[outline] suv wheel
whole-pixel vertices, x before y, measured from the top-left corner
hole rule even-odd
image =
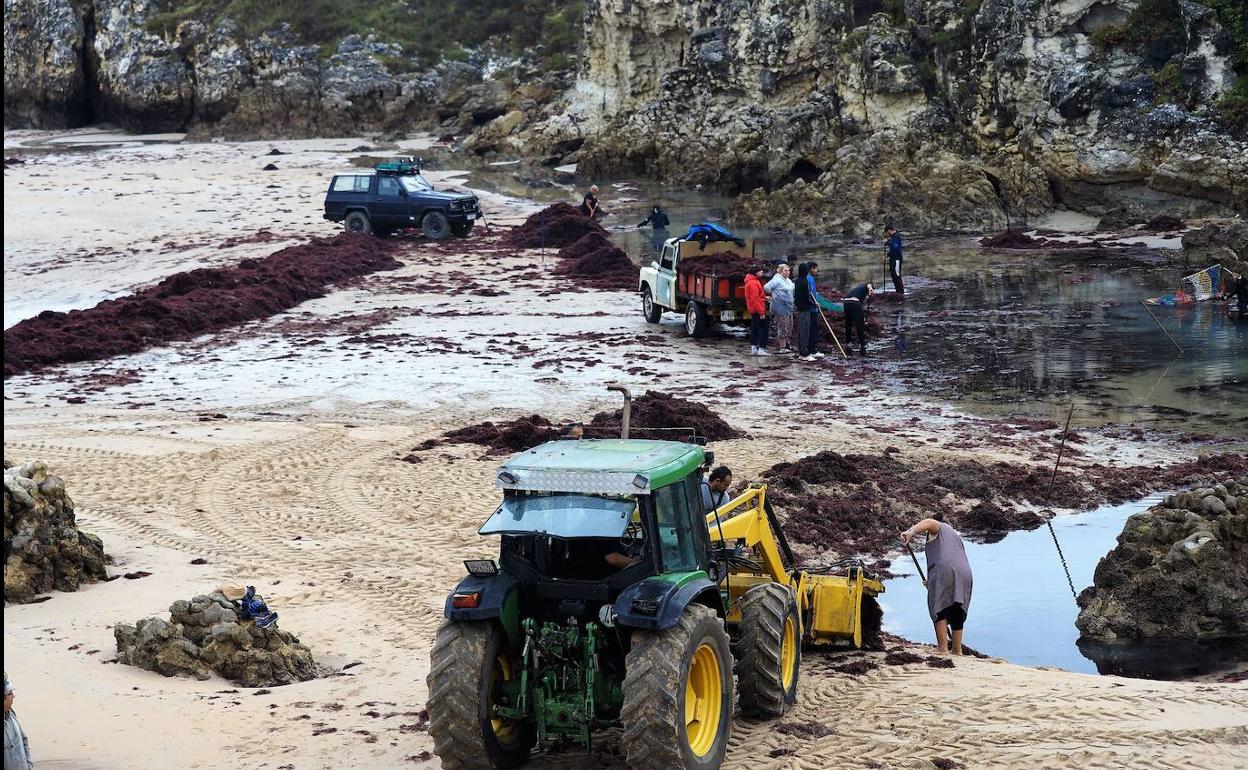
[[[443,212],[434,210],[427,213],[422,220],[422,229],[424,236],[432,240],[441,240],[447,237],[450,232],[450,226],[448,218]]]
[[[344,221],[344,227],[346,231],[367,234],[372,232],[371,222],[365,213],[358,211],[353,211],[347,215]]]

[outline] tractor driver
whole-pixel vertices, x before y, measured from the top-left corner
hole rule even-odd
[[[721,465],[712,470],[701,483],[701,499],[704,514],[709,514],[721,507],[729,500],[728,491],[732,484],[733,478],[732,471],[726,465]]]
[[[641,523],[640,511],[638,507],[633,512],[628,529],[623,537],[617,542],[612,544],[610,551],[604,555],[604,559],[608,565],[614,569],[619,570],[639,562],[644,548],[644,530]]]

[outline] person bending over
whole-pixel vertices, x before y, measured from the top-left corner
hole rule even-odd
[[[943,520],[943,513],[934,517],[923,519],[901,534],[901,539],[907,544],[920,533],[927,535],[926,547],[928,604],[929,614],[933,622],[939,654],[948,654],[951,635],[953,654],[963,655],[963,632],[972,593],[972,573],[962,539],[957,531]]]
[[[874,292],[873,284],[865,283],[852,288],[843,299],[846,341],[847,349],[852,343],[853,331],[857,330],[862,355],[866,355],[866,342],[865,319],[866,308],[870,298]]]

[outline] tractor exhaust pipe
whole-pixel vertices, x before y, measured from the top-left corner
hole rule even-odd
[[[630,432],[631,402],[632,398],[631,393],[627,387],[617,384],[607,386],[607,390],[620,392],[624,398],[624,402],[622,411],[621,432],[621,439],[628,439]]]

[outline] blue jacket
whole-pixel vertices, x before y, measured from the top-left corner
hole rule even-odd
[[[810,307],[811,312],[816,312],[819,310],[818,301],[824,298],[818,293],[814,277],[808,273],[806,277],[809,290],[810,300],[814,306]]]
[[[902,249],[902,240],[899,233],[895,233],[888,242],[888,255],[889,259],[899,262],[903,262]]]

